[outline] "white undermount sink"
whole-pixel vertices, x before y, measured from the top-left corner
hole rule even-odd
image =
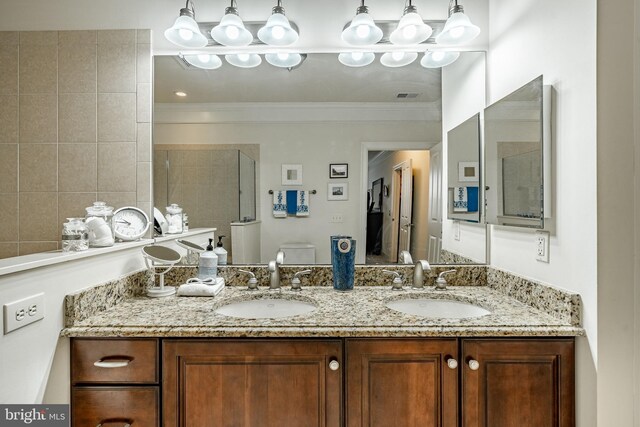
[[[309,314],[317,308],[313,303],[303,301],[273,298],[251,300],[234,302],[225,305],[215,310],[216,313],[226,316],[232,317],[249,319],[268,318],[281,318]]]
[[[422,317],[445,318],[467,318],[478,317],[490,314],[490,311],[476,305],[455,300],[439,299],[415,298],[411,299],[407,298],[389,302],[385,305],[391,309],[405,314],[409,314]]]

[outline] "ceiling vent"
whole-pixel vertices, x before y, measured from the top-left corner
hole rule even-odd
[[[398,93],[397,96],[397,98],[402,99],[414,99],[418,97],[420,95],[417,93]]]

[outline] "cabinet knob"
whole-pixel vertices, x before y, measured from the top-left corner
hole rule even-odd
[[[452,357],[448,357],[446,360],[447,366],[451,369],[455,369],[458,367],[458,363],[457,360]]]
[[[478,361],[474,359],[470,359],[468,362],[468,365],[470,369],[475,371],[479,369],[480,365]]]
[[[329,363],[329,369],[333,371],[337,371],[338,370],[340,366],[339,362],[335,359],[332,359]]]

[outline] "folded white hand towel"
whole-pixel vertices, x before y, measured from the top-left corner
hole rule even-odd
[[[206,296],[211,297],[215,296],[223,290],[225,286],[224,278],[219,277],[215,279],[198,280],[200,279],[189,279],[186,283],[179,286],[177,293],[178,296]]]
[[[453,187],[453,212],[468,212],[468,206],[467,187]]]
[[[300,217],[304,217],[309,216],[309,192],[304,190],[299,190],[301,191],[297,191],[297,197],[296,216]]]
[[[287,217],[287,213],[286,196],[285,191],[279,190],[273,191],[273,216],[278,218]]]

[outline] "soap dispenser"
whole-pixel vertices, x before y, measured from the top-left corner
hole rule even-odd
[[[218,264],[221,265],[227,265],[227,251],[223,248],[222,238],[226,236],[222,235],[221,235],[217,237],[219,239],[217,243],[216,247],[214,251],[218,257]]]
[[[198,279],[202,280],[209,279],[209,278],[214,279],[217,277],[217,273],[218,257],[214,250],[213,245],[213,240],[211,237],[209,240],[209,244],[206,248],[205,252],[200,255],[198,271]]]

